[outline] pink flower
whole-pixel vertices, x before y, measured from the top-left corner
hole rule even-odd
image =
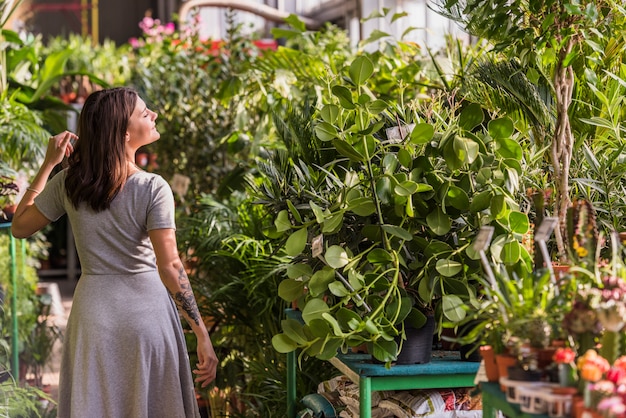
[[[557,363],[566,364],[572,363],[574,360],[576,355],[574,351],[570,348],[558,348],[553,356],[553,360]]]

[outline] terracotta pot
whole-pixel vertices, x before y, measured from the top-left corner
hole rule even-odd
[[[487,378],[489,382],[497,382],[500,378],[497,364],[495,358],[495,352],[492,346],[488,345],[484,345],[479,348],[479,352],[484,361],[485,371]]]
[[[500,379],[503,378],[508,378],[508,368],[517,364],[517,358],[509,354],[496,354],[495,358],[497,365]],[[501,388],[504,392],[504,386],[501,385]]]

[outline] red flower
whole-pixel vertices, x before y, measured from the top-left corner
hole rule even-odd
[[[553,356],[553,360],[557,363],[568,364],[573,362],[574,360],[576,355],[574,351],[570,348],[558,348]]]

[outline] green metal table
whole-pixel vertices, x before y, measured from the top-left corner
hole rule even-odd
[[[450,352],[433,352],[433,359],[428,364],[393,365],[388,369],[382,364],[372,362],[370,354],[340,354],[328,361],[355,383],[359,385],[360,399],[360,418],[371,418],[371,395],[373,391],[393,390],[428,389],[469,387],[475,386],[474,380],[481,363],[462,361],[458,352]],[[296,356],[293,352],[288,354],[287,362],[288,410],[288,418],[295,418],[296,390]]]
[[[9,271],[11,283],[11,317],[12,321],[11,332],[11,371],[12,375],[15,379],[19,379],[19,355],[18,326],[17,303],[17,279],[18,273],[17,268],[16,245],[16,240],[10,232],[11,223],[7,222],[0,223],[0,229],[5,229],[9,236],[9,254],[10,258],[9,267]],[[22,243],[22,260],[24,259],[25,248]]]
[[[497,418],[497,411],[501,411],[506,417],[513,418],[549,418],[549,416],[545,414],[531,414],[522,412],[519,405],[508,402],[505,394],[501,389],[499,383],[487,382],[481,382],[479,386],[482,394],[483,418]]]

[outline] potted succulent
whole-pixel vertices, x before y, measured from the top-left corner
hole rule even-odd
[[[472,249],[472,242],[481,226],[492,223],[497,226],[496,242],[500,247],[500,256],[510,264],[518,263],[528,253],[520,244],[521,236],[529,231],[528,217],[519,211],[514,199],[521,172],[521,147],[512,138],[515,132],[512,122],[505,118],[487,119],[479,104],[465,103],[455,104],[443,99],[429,101],[408,110],[376,96],[375,86],[367,82],[374,72],[373,62],[366,56],[359,56],[330,82],[325,104],[319,111],[314,129],[321,148],[335,156],[307,172],[317,188],[311,193],[301,193],[293,200],[285,199],[285,207],[277,212],[273,234],[284,237],[286,251],[294,260],[286,270],[288,278],[280,283],[279,294],[287,301],[298,300],[303,322],[288,318],[283,323],[283,332],[274,337],[273,344],[278,351],[287,352],[300,348],[303,355],[328,358],[365,342],[374,358],[389,363],[396,360],[408,324],[423,326],[428,313],[433,313],[438,330],[462,322],[467,314],[463,307],[475,299],[480,283],[480,255]]]

